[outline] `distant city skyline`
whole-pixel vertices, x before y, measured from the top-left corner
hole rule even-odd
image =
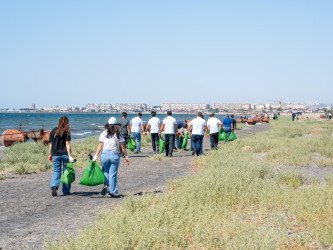
[[[297,103],[316,100],[321,103],[331,103],[333,87],[333,52],[332,48],[333,40],[333,1],[328,0],[316,1],[305,0],[257,1],[240,0],[236,1],[144,1],[44,1],[40,0],[28,1],[0,1],[0,79],[1,89],[0,108],[8,107],[13,108],[29,107],[32,102],[38,107],[45,106],[83,106],[87,103],[146,103],[150,105],[169,102],[200,103],[267,103],[271,100],[291,100]]]

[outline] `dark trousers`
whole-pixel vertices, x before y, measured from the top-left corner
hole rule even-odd
[[[215,133],[211,133],[210,135],[211,149],[217,148],[218,144],[218,137],[219,133],[217,132]]]
[[[122,136],[125,142],[124,141],[125,150],[127,146],[127,144],[128,134],[126,133],[127,134],[123,134],[121,133]],[[119,146],[119,150],[120,156],[124,156],[124,152],[122,152],[122,150],[121,146]]]
[[[154,152],[156,152],[156,146],[159,140],[159,138],[158,133],[151,133],[152,147]]]
[[[202,153],[202,149],[203,137],[205,136],[201,135],[192,135],[192,138],[193,144],[195,148],[196,154],[198,155]]]
[[[165,134],[165,149],[167,157],[168,155],[172,155],[175,144],[175,134]]]

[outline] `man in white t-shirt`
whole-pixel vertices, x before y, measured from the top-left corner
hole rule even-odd
[[[205,130],[207,130],[206,123],[206,122],[203,118],[203,116],[201,112],[198,112],[197,117],[198,118],[193,119],[189,124],[188,130],[191,130],[192,128],[192,133],[191,140],[193,141],[194,151],[193,149],[192,155],[196,154],[198,157],[201,152],[202,154],[202,148],[204,133]]]
[[[211,149],[217,149],[218,144],[219,126],[223,124],[222,123],[219,119],[215,118],[215,114],[213,112],[212,114],[208,116],[210,117],[207,122],[207,129],[209,133],[210,137],[211,147]]]
[[[158,142],[159,138],[160,128],[160,119],[156,117],[156,112],[154,111],[151,112],[152,117],[148,122],[148,131],[149,131],[151,135],[152,145],[153,151],[156,152],[158,152],[158,150],[156,151],[156,146]]]
[[[138,113],[138,116],[134,118],[130,121],[131,134],[131,138],[136,139],[137,139],[137,152],[135,153],[140,153],[141,143],[141,131],[143,131],[143,122],[141,118],[142,117],[142,113]]]
[[[179,136],[178,133],[178,129],[176,119],[172,117],[172,112],[170,111],[167,112],[167,116],[163,121],[163,123],[161,127],[161,133],[162,133],[164,129],[165,133],[165,146],[166,156],[168,156],[172,157],[173,150],[175,146],[175,136]]]

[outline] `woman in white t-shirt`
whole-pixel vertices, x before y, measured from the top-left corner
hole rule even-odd
[[[127,163],[129,166],[129,161],[127,155],[125,147],[124,140],[120,133],[119,128],[116,124],[116,118],[111,117],[105,127],[106,130],[102,132],[99,138],[99,142],[100,142],[95,155],[93,158],[93,161],[96,161],[102,149],[101,158],[101,163],[105,178],[105,183],[103,188],[101,192],[102,195],[106,195],[108,186],[109,188],[109,197],[115,197],[115,194],[118,194],[117,185],[117,176],[120,158],[118,148],[120,146],[126,158]]]

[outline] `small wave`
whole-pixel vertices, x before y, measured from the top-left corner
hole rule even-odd
[[[79,135],[77,136],[84,135],[92,133],[93,132],[83,132],[81,133],[71,133],[74,135]]]
[[[95,123],[90,124],[93,125],[95,125]]]
[[[96,127],[103,128],[104,128],[104,126],[98,126]]]

